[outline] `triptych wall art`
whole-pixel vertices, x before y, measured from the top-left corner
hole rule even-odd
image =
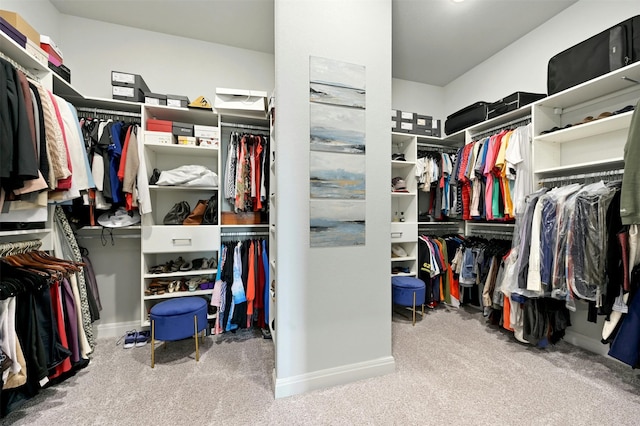
[[[358,246],[365,244],[365,190],[366,156],[365,117],[366,109],[365,66],[325,58],[310,56],[310,247],[321,247]]]

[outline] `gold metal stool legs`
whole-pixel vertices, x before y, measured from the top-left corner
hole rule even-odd
[[[151,368],[154,368],[155,364],[155,322],[153,319],[151,322]]]
[[[196,350],[196,360],[198,363],[199,359],[199,352],[198,339],[199,335],[198,330],[198,326],[197,315],[194,315],[194,324],[195,330],[194,335]]]

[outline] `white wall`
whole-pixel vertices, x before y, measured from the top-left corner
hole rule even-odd
[[[179,37],[61,14],[62,35],[59,44],[65,56],[65,63],[71,70],[72,85],[83,94],[98,97],[111,98],[111,70],[140,74],[153,93],[185,95],[192,100],[203,94],[212,101],[216,87],[227,87],[271,91],[274,86],[274,70],[273,55],[259,52]]]
[[[398,110],[413,112],[423,115],[429,115],[437,119],[445,120],[446,116],[444,113],[444,88],[437,86],[430,85],[404,80],[394,78],[392,81],[392,108]]]
[[[391,353],[391,293],[389,263],[390,235],[389,208],[390,157],[391,149],[388,118],[391,107],[391,0],[360,1],[350,0],[331,2],[331,8],[323,0],[275,0],[276,118],[277,238],[276,397],[279,397],[393,371],[394,363]],[[309,226],[309,55],[364,65],[366,70],[366,246],[310,249]]]
[[[444,88],[445,114],[448,115],[477,101],[493,102],[517,91],[547,93],[546,81],[548,60],[556,54],[624,20],[640,13],[640,0],[581,0],[557,15],[553,18],[463,75]]]

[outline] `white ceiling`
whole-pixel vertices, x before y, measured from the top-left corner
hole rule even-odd
[[[438,86],[444,86],[576,2],[578,0],[468,0],[457,4],[450,0],[392,0],[393,22],[393,77]],[[49,0],[61,13],[143,29],[269,53],[274,53],[274,17],[273,0]],[[326,0],[328,4],[337,0]]]

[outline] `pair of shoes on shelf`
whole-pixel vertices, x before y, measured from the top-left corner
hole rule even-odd
[[[142,331],[138,332],[137,330],[132,330],[126,332],[124,336],[124,343],[123,348],[128,349],[135,347],[140,347],[146,345],[150,338],[150,331]],[[116,343],[120,344],[119,343],[122,339],[122,338]]]
[[[214,282],[210,281],[206,281],[199,284],[199,288],[202,290],[213,289],[214,287]]]
[[[170,294],[171,293],[179,291],[182,282],[180,281],[182,280],[174,280],[168,285],[167,290]]]

